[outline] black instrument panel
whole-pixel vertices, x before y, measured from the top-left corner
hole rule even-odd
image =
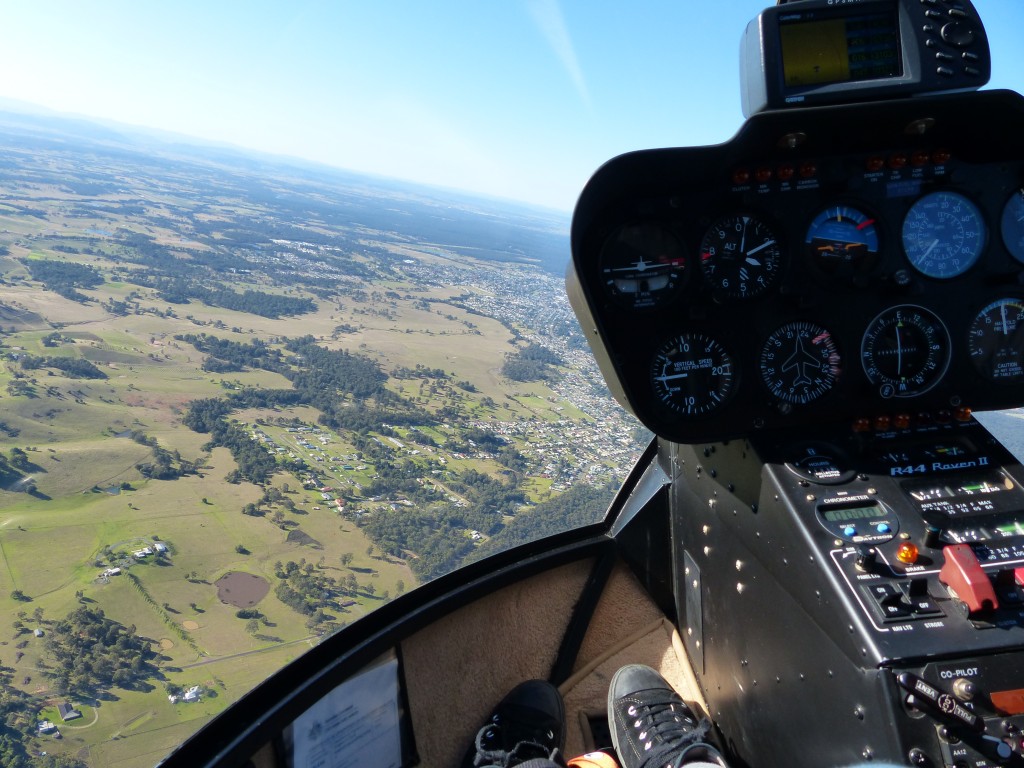
[[[623,154],[598,170],[582,194],[573,221],[569,295],[614,394],[657,435],[683,443],[726,439],[780,427],[846,423],[880,429],[954,419],[968,411],[1024,405],[1024,147],[1024,99],[1011,92],[997,91],[755,115],[726,145]]]

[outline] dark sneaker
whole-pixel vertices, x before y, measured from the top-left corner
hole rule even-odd
[[[618,670],[610,683],[608,699],[608,717],[614,745],[623,768],[660,768],[667,765],[676,768],[689,762],[701,760],[714,764],[725,765],[716,749],[705,741],[711,723],[705,718],[698,722],[692,711],[661,675],[651,668],[643,665],[628,665]]]
[[[497,705],[490,720],[477,734],[474,746],[467,754],[463,764],[464,768],[478,768],[494,766],[502,768],[519,765],[529,760],[538,758],[554,761],[560,765],[565,765],[561,754],[564,744],[564,730],[565,712],[562,697],[554,686],[544,680],[529,680],[518,685]]]

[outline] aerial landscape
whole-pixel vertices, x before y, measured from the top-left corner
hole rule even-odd
[[[326,636],[407,590],[469,561],[557,530],[596,521],[649,436],[609,398],[563,293],[569,222],[562,214],[200,145],[185,145],[79,121],[7,113],[0,115],[0,670],[2,677],[0,764],[7,766],[150,766],[259,682]]]

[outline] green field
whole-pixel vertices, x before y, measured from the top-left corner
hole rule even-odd
[[[0,405],[0,456],[24,452],[23,467],[0,491],[0,664],[13,670],[11,685],[31,697],[33,713],[59,724],[63,739],[37,735],[30,748],[80,756],[91,766],[149,766],[245,693],[320,640],[318,628],[275,595],[278,563],[306,561],[317,574],[355,582],[354,595],[333,611],[334,627],[357,620],[417,582],[407,560],[383,555],[360,527],[359,516],[415,508],[400,491],[371,500],[362,493],[392,464],[421,475],[435,497],[467,507],[467,496],[453,489],[470,469],[501,482],[516,482],[530,504],[549,498],[559,481],[545,466],[574,467],[565,430],[589,426],[591,418],[544,382],[510,382],[501,375],[503,362],[530,329],[465,308],[494,298],[492,289],[450,280],[451,268],[477,273],[483,283],[504,269],[353,225],[348,250],[335,268],[330,257],[342,249],[309,254],[310,245],[274,244],[332,273],[290,283],[258,268],[216,277],[233,291],[313,299],[317,309],[297,317],[272,318],[192,300],[173,305],[148,283],[151,264],[125,244],[133,234],[169,248],[167,257],[187,263],[210,253],[235,255],[202,227],[230,230],[249,216],[302,227],[310,238],[341,236],[333,224],[292,220],[234,190],[199,194],[190,175],[162,165],[153,189],[111,160],[119,184],[137,187],[145,213],[118,214],[121,196],[82,201],[55,182],[7,180],[26,202],[47,209],[46,219],[0,211]],[[181,423],[192,401],[254,390],[289,390],[293,385],[283,374],[254,368],[218,373],[205,370],[206,355],[176,336],[205,333],[246,345],[257,339],[282,352],[285,339],[311,335],[322,347],[368,356],[389,376],[384,386],[427,414],[444,414],[436,423],[350,432],[321,428],[322,413],[310,406],[237,408],[229,417],[256,440],[261,435],[279,462],[303,460],[307,470],[279,471],[264,486],[228,480],[239,467],[229,451]],[[84,717],[68,724],[58,723],[56,704],[67,699],[52,687],[46,641],[54,625],[82,605],[97,607],[150,642],[161,673],[136,690],[114,687],[95,700],[76,699]],[[67,299],[33,279],[32,264],[61,261],[96,268],[106,281],[80,290],[86,301]],[[237,571],[262,578],[271,589],[255,606],[261,615],[256,632],[218,594],[217,579]],[[498,429],[517,424],[507,439],[529,468],[513,473],[490,452],[467,450],[464,433],[477,422]],[[196,472],[171,480],[151,479],[139,468],[154,460],[154,443],[177,461],[196,465]],[[394,254],[434,273],[422,281],[406,278],[380,254]],[[94,364],[103,378],[74,378],[56,366],[70,360]],[[167,688],[199,686],[206,692],[198,703],[169,702]],[[399,378],[395,372],[418,366],[443,373]],[[168,555],[135,557],[134,551],[166,544]],[[77,160],[60,157],[53,166],[73,174]],[[47,357],[54,364],[28,368],[25,359]],[[96,213],[82,202],[107,204]],[[182,232],[170,221],[191,222]],[[261,515],[242,514],[254,504]],[[469,528],[452,533],[465,541]]]

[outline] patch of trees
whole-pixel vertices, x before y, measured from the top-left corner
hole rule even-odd
[[[106,379],[107,375],[90,361],[80,358],[26,355],[21,358],[20,362],[23,369],[32,370],[43,368],[54,368],[61,371],[70,378],[85,379]]]
[[[144,680],[159,675],[150,641],[137,636],[134,624],[127,627],[106,617],[101,609],[83,605],[52,626],[45,640],[45,650],[57,663],[45,672],[53,681],[55,688],[65,695],[93,696],[112,687],[137,690],[144,687]]]
[[[239,467],[235,480],[245,479],[262,484],[278,467],[275,458],[271,456],[242,429],[227,422],[226,417],[237,408],[309,405],[321,411],[321,423],[333,428],[365,433],[379,428],[382,423],[401,425],[426,425],[436,423],[432,415],[384,387],[387,377],[376,362],[367,357],[342,350],[329,350],[319,345],[312,336],[285,340],[285,349],[293,355],[286,366],[277,353],[256,343],[241,345],[206,336],[181,337],[201,349],[217,350],[217,355],[280,372],[292,381],[293,390],[268,390],[249,388],[233,393],[227,398],[193,400],[182,422],[195,431],[212,435],[209,445],[229,447]],[[347,402],[343,395],[350,395],[355,402]]]
[[[236,470],[229,473],[226,478],[230,482],[237,483],[244,479],[255,484],[265,484],[278,469],[276,459],[250,437],[249,432],[236,424],[222,420],[217,422],[211,432],[211,440],[204,446],[204,450],[217,446],[225,447],[229,449],[238,466]]]
[[[13,667],[0,666],[0,688],[4,692],[0,697],[0,764],[8,768],[37,768],[38,764],[30,759],[28,749],[29,737],[34,731],[33,724],[35,720],[27,715],[37,706],[29,696],[14,686],[13,679],[15,671]]]
[[[334,622],[335,617],[327,613],[328,610],[339,611],[345,610],[338,601],[342,596],[354,597],[359,594],[360,587],[351,571],[346,578],[339,582],[303,559],[298,562],[289,561],[285,564],[275,563],[275,575],[280,580],[275,587],[275,594],[279,600],[297,612],[308,617],[306,626],[316,632],[323,633],[338,627]]]
[[[478,449],[490,452],[495,452],[508,444],[507,440],[492,432],[476,427],[472,427],[461,432],[461,439],[450,446],[454,451],[471,453]]]
[[[264,341],[256,339],[249,343],[242,343],[205,334],[190,334],[174,336],[176,340],[183,341],[190,344],[208,357],[204,365],[205,370],[217,372],[224,371],[241,371],[249,368],[279,371],[285,366],[279,351],[272,348]]]
[[[379,394],[387,377],[376,362],[365,356],[350,353],[346,350],[329,350],[319,345],[312,336],[286,340],[285,346],[287,350],[300,357],[302,368],[290,377],[294,386],[311,394],[326,390],[330,396],[340,391],[353,395],[356,399],[364,399]]]
[[[136,468],[142,476],[148,479],[165,480],[174,480],[187,475],[193,474],[196,470],[195,462],[188,461],[182,458],[177,450],[169,451],[158,445],[154,439],[150,438],[152,442],[151,446],[152,450],[152,461],[137,463]]]
[[[562,361],[557,355],[541,345],[534,343],[529,343],[526,347],[514,353],[507,355],[501,370],[502,375],[512,380],[521,382],[540,381],[550,381],[557,377],[557,373],[553,370],[554,366],[562,365]]]
[[[403,558],[409,550],[417,556],[410,559],[409,564],[414,573],[423,581],[435,578],[457,568],[474,549],[474,544],[466,534],[467,529],[495,532],[501,525],[500,517],[488,517],[473,511],[446,506],[440,506],[430,509],[380,510],[360,522],[363,530],[385,554]]]
[[[104,280],[99,271],[92,266],[65,261],[24,259],[21,262],[29,271],[33,279],[42,283],[44,287],[70,300],[78,302],[87,302],[89,298],[75,289],[82,288],[95,288],[103,284]]]
[[[231,413],[234,406],[225,399],[217,398],[205,398],[192,401],[182,420],[184,424],[194,431],[204,434],[210,434],[211,438],[203,448],[205,450],[219,446],[228,448],[238,465],[226,478],[231,482],[238,482],[243,479],[258,484],[265,483],[278,468],[276,460],[256,442],[252,440],[248,432],[236,424],[228,422],[225,417]]]
[[[211,432],[222,418],[231,413],[232,407],[227,401],[221,398],[204,398],[195,400],[190,403],[189,408],[182,420],[184,424],[195,432],[203,434]]]
[[[403,366],[396,368],[391,374],[393,378],[400,379],[407,379],[424,378],[444,380],[448,379],[449,375],[441,368],[429,368],[417,363],[414,369]]]
[[[526,495],[512,483],[504,483],[478,471],[470,469],[460,475],[457,480],[448,481],[448,485],[454,490],[470,499],[478,507],[487,513],[497,512],[504,515],[514,515],[519,507],[526,502]]]
[[[37,495],[37,487],[30,477],[30,473],[41,471],[40,467],[29,460],[26,452],[20,448],[14,447],[10,449],[9,457],[0,454],[0,488],[14,492],[22,492],[32,495]]]
[[[157,279],[152,286],[156,289],[159,298],[170,303],[184,304],[194,299],[202,302],[211,307],[218,307],[274,319],[287,316],[296,316],[316,311],[317,305],[310,298],[286,296],[248,289],[241,293],[222,286],[208,287],[192,280],[181,277]]]
[[[470,559],[475,560],[535,540],[564,531],[599,522],[604,517],[617,489],[611,484],[596,486],[578,483],[565,492],[550,500],[538,504],[530,510],[521,513],[497,534],[478,548]]]

